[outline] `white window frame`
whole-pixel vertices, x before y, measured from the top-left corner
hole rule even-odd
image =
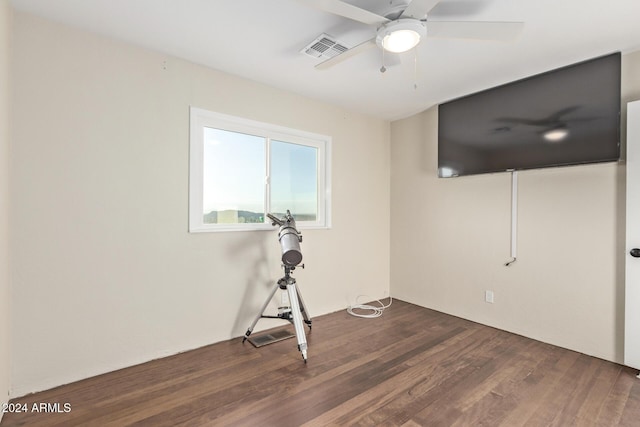
[[[196,232],[237,231],[254,230],[273,230],[271,223],[267,217],[265,223],[212,224],[204,223],[203,216],[203,164],[204,142],[204,128],[212,128],[264,137],[267,141],[265,157],[268,175],[270,170],[270,141],[274,140],[317,148],[317,214],[316,221],[296,221],[297,227],[301,229],[322,229],[331,228],[331,137],[327,136],[215,112],[194,107],[190,107],[190,149],[189,172],[189,232]],[[265,198],[264,205],[267,211],[270,207],[270,183],[267,175],[265,181]],[[291,212],[294,217],[296,212]]]

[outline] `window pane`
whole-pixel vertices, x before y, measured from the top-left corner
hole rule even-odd
[[[189,232],[200,232],[247,230],[271,230],[270,221],[265,222],[267,209],[280,217],[289,209],[303,228],[329,228],[331,224],[331,205],[330,201],[331,185],[331,137],[190,107],[189,205]]]
[[[317,155],[318,148],[279,141],[271,141],[271,209],[273,213],[279,216],[290,210],[295,219],[299,221],[315,221],[317,217]]]
[[[266,174],[265,155],[265,139],[261,137],[217,129],[204,127],[203,177],[203,223],[237,223],[264,222],[265,178]]]

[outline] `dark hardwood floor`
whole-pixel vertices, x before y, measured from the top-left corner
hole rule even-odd
[[[640,381],[635,370],[396,300],[381,318],[373,319],[355,318],[342,311],[313,319],[313,331],[308,335],[309,349],[308,364],[303,363],[294,338],[256,349],[238,338],[13,400],[15,404],[27,404],[28,413],[5,413],[1,426],[200,426],[204,425],[289,426],[367,425],[376,426],[589,426],[640,425]],[[59,404],[59,413],[42,413],[31,411],[33,404],[49,404],[51,410]]]

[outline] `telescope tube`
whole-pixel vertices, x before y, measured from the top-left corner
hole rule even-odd
[[[288,210],[284,219],[279,219],[270,214],[266,215],[273,221],[273,225],[280,224],[279,235],[279,240],[282,252],[282,262],[285,266],[294,267],[301,263],[302,259],[302,253],[300,248],[300,244],[302,237],[296,228],[295,220],[291,215]]]

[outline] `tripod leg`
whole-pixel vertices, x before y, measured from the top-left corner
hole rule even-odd
[[[287,289],[291,306],[291,313],[295,329],[298,342],[298,347],[305,362],[307,361],[307,345],[305,333],[303,326],[301,313],[298,296],[295,283],[287,283]]]
[[[258,321],[262,316],[267,307],[274,296],[279,287],[280,286],[276,283],[265,302],[262,307],[260,313],[256,316],[254,320],[250,326],[247,330],[243,339],[243,344],[245,341],[249,337]]]
[[[297,290],[298,299],[302,314],[305,323],[308,325],[309,329],[311,329],[311,325],[312,321],[305,304],[303,300],[301,292]]]

